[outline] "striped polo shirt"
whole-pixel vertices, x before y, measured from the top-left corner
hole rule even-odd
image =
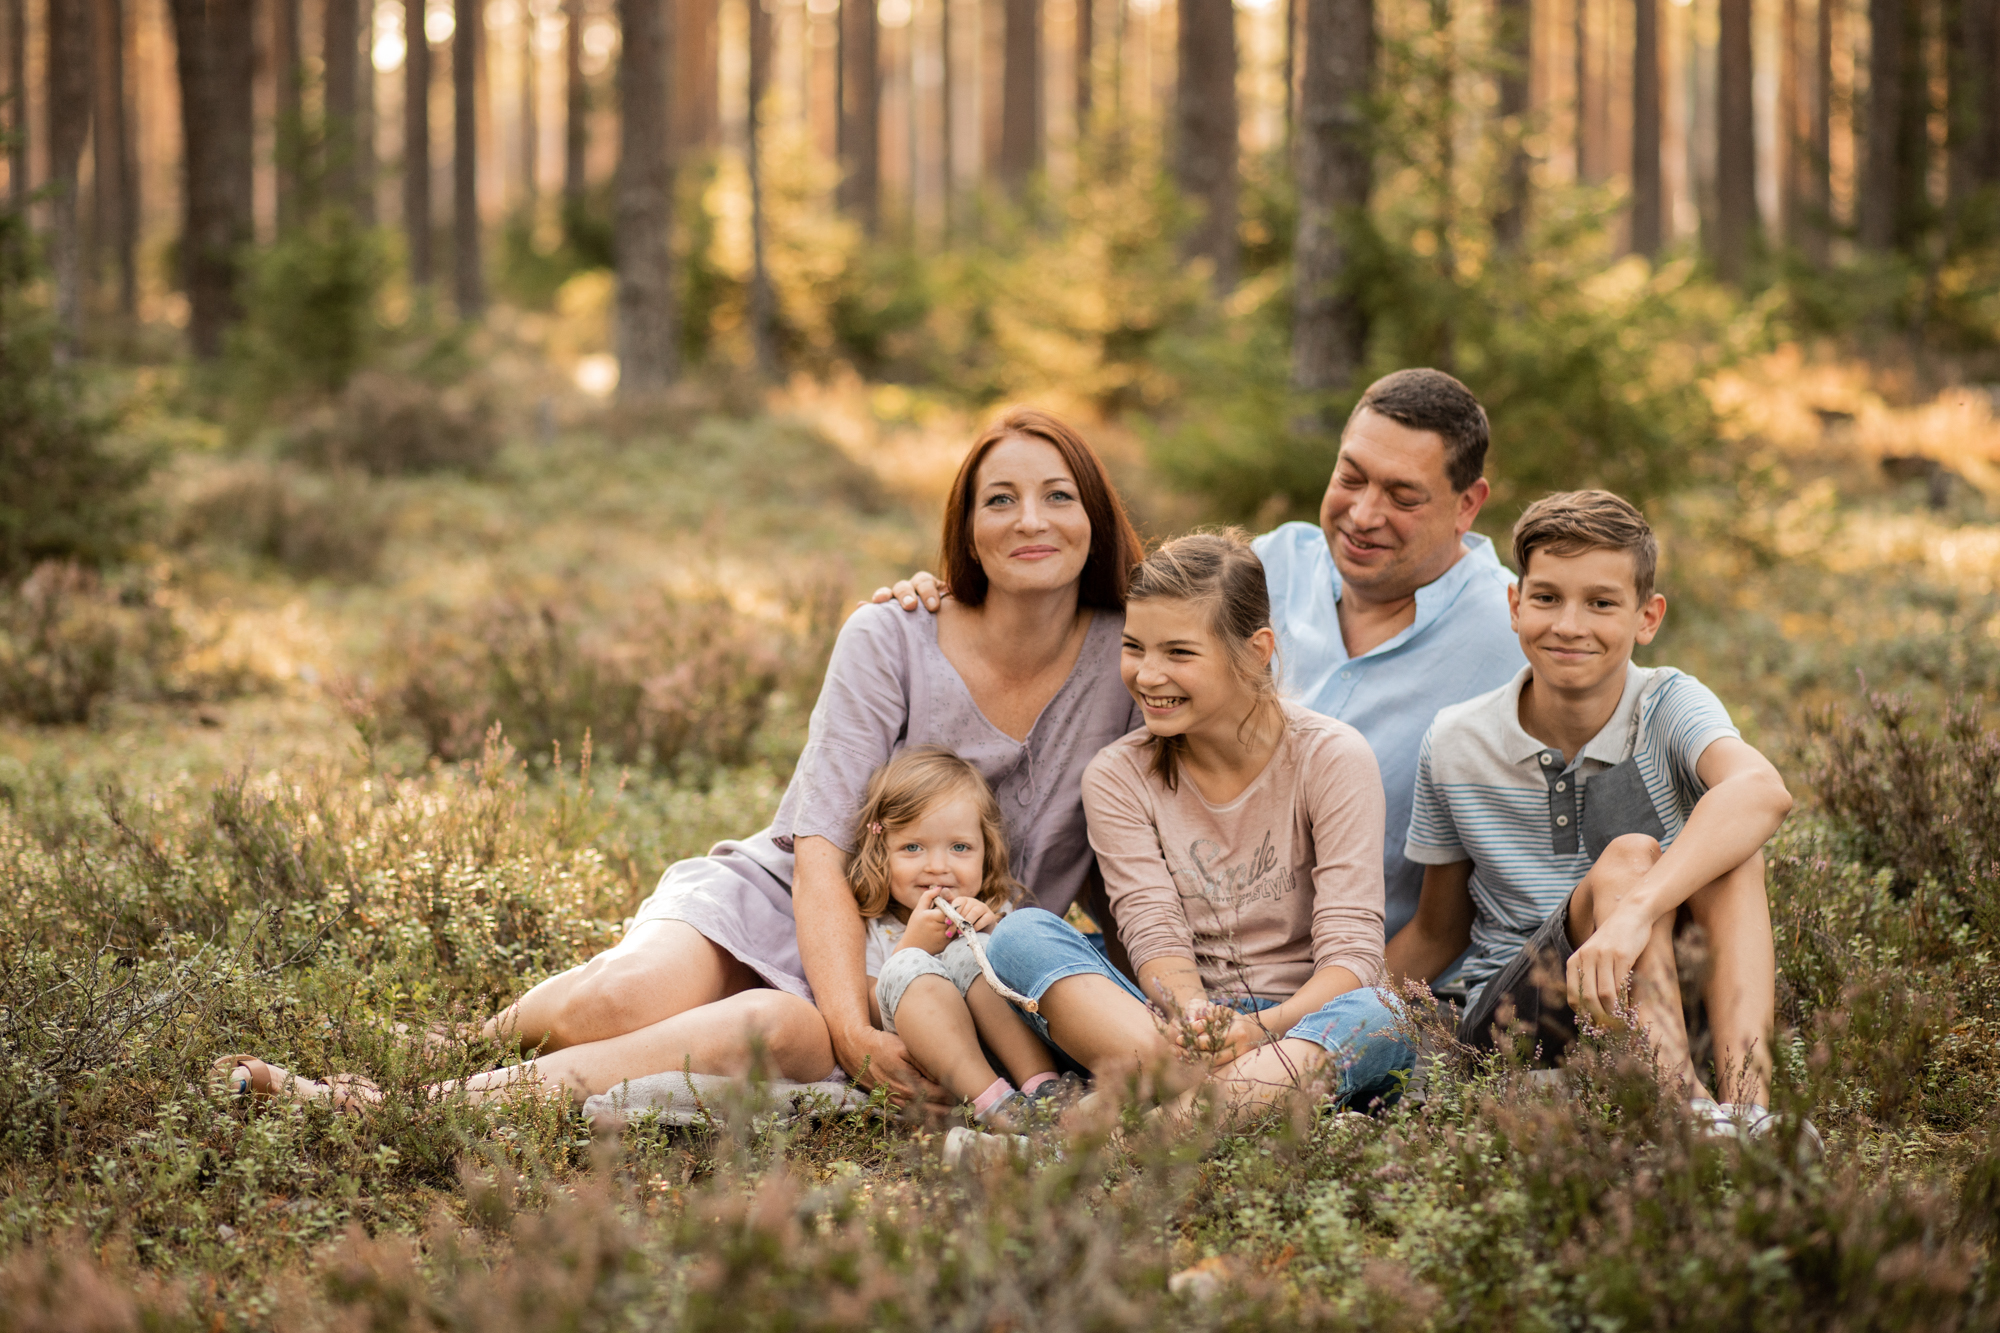
[[[1532,670],[1525,667],[1502,688],[1440,711],[1421,745],[1406,856],[1426,866],[1473,861],[1469,890],[1475,909],[1471,951],[1461,975],[1476,1003],[1479,988],[1513,958],[1589,870],[1592,859],[1579,835],[1580,790],[1593,776],[1632,756],[1662,827],[1661,846],[1671,845],[1705,788],[1695,769],[1700,756],[1717,738],[1740,736],[1718,698],[1695,678],[1670,667],[1641,668],[1628,663],[1625,690],[1608,724],[1571,760],[1528,734],[1519,723],[1519,695]]]

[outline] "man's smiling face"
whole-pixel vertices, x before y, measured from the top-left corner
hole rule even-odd
[[[1438,433],[1410,428],[1365,408],[1350,419],[1320,512],[1320,523],[1345,586],[1376,602],[1408,597],[1449,569],[1463,549],[1461,543],[1486,496],[1489,486],[1481,477],[1464,491],[1454,491],[1447,473],[1446,443]]]

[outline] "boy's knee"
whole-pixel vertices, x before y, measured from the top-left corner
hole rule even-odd
[[[1659,861],[1663,853],[1658,840],[1646,834],[1630,833],[1615,838],[1607,846],[1593,868],[1602,867],[1612,870],[1643,874]]]

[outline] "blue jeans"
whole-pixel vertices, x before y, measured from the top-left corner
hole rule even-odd
[[[1341,994],[1291,1027],[1284,1035],[1314,1042],[1329,1052],[1340,1075],[1333,1096],[1342,1105],[1393,1104],[1414,1064],[1414,1050],[1396,1031],[1397,1015],[1372,988]],[[986,948],[994,971],[1008,987],[1038,1002],[1056,982],[1082,974],[1104,976],[1141,1004],[1152,1008],[1143,990],[1109,963],[1078,931],[1051,913],[1038,908],[1022,908],[1001,919]],[[1276,1001],[1252,998],[1229,1002],[1248,1013],[1276,1006]],[[1047,1041],[1048,1023],[1042,1015],[1022,1013],[1023,1018]]]

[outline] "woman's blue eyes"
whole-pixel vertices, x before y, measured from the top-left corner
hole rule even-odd
[[[985,503],[989,507],[993,507],[1014,502],[1015,498],[1012,494],[997,494],[989,497]],[[1073,502],[1076,498],[1072,493],[1061,490],[1049,492],[1046,498],[1049,501],[1056,501]]]

